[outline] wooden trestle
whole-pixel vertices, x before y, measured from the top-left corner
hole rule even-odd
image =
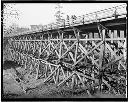
[[[17,62],[22,65],[25,73],[21,74],[25,77],[21,80],[21,84],[25,91],[28,88],[33,88],[40,84],[47,83],[51,83],[56,85],[57,87],[66,86],[74,88],[75,87],[80,87],[86,90],[90,95],[90,87],[99,88],[102,92],[105,84],[108,87],[107,91],[112,91],[117,94],[118,92],[113,89],[115,88],[110,85],[109,81],[113,79],[117,80],[119,82],[122,80],[126,81],[126,77],[123,75],[116,76],[115,74],[108,74],[107,72],[114,69],[122,70],[126,72],[126,60],[124,54],[126,51],[126,46],[124,46],[126,43],[126,30],[112,30],[105,27],[99,22],[97,24],[97,29],[91,32],[82,31],[76,27],[70,27],[70,29],[56,30],[53,32],[45,31],[37,35],[35,34],[24,35],[20,36],[12,37],[8,39],[8,44],[6,47],[6,56],[10,59]],[[106,75],[106,77],[103,76]]]

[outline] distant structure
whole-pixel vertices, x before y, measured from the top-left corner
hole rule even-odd
[[[35,30],[41,30],[42,29],[42,25],[30,25],[32,31]]]

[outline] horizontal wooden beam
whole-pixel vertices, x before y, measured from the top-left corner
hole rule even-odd
[[[28,42],[33,42],[33,41],[37,42],[50,41],[48,40],[13,40],[13,42],[21,42],[21,41],[25,42],[23,41]],[[101,41],[103,40],[100,38],[90,38],[88,39],[79,39],[79,41],[98,41],[96,40]],[[109,38],[105,38],[105,41],[109,41],[114,40],[115,41],[122,40],[126,40],[126,38],[112,38],[114,39]],[[77,39],[63,39],[63,41],[77,41]],[[52,41],[60,41],[62,39],[49,39]]]
[[[43,63],[55,66],[59,66],[58,65],[50,63],[44,60],[35,58],[33,56],[26,54],[16,51],[14,52],[24,55],[22,56],[27,56],[32,58],[32,59],[41,61]],[[10,48],[10,50],[14,50],[12,49]]]

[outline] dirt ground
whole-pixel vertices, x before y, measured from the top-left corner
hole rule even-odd
[[[85,90],[79,88],[79,89],[77,88],[73,90],[67,87],[63,86],[61,88],[57,88],[54,84],[43,84],[35,88],[34,88],[27,90],[27,93],[25,93],[20,85],[13,79],[11,75],[14,73],[13,68],[7,67],[5,66],[9,66],[6,62],[6,64],[4,67],[5,67],[7,68],[4,68],[3,73],[3,94],[4,92],[3,98],[31,98],[125,98],[122,96],[117,96],[105,94],[100,94],[102,93],[98,92],[92,96],[88,96]],[[13,65],[12,67],[14,67]]]
[[[43,84],[35,88],[31,89],[27,91],[27,94],[25,94],[21,87],[14,81],[12,77],[8,75],[4,75],[3,78],[3,84],[4,98],[109,98],[107,97],[112,98],[117,98],[121,97],[120,98],[124,96],[118,96],[103,94],[98,93],[93,96],[88,96],[86,92],[81,89],[79,89],[73,90],[66,87],[56,88],[56,86],[51,84],[52,85],[44,84]]]

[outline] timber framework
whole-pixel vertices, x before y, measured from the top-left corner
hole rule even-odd
[[[18,76],[16,76],[15,79],[17,78],[21,81],[18,81],[19,85],[24,89],[25,93],[27,89],[36,87],[41,84],[47,83],[50,84],[54,84],[58,87],[65,86],[73,88],[76,87],[80,87],[87,91],[88,94],[91,95],[90,91],[90,87],[101,91],[102,92],[111,92],[115,94],[127,94],[126,90],[120,92],[119,86],[117,90],[115,85],[124,85],[125,89],[127,88],[126,57],[126,41],[127,29],[126,20],[127,20],[126,16],[127,12],[126,9],[126,5],[119,6],[84,15],[80,18],[73,21],[74,22],[69,22],[65,20],[60,26],[50,25],[43,27],[41,30],[28,32],[15,36],[4,37],[4,40],[7,40],[8,43],[5,50],[6,54],[6,59],[12,60],[17,62],[23,66],[23,68],[27,73],[21,75],[25,78],[21,78]]]

